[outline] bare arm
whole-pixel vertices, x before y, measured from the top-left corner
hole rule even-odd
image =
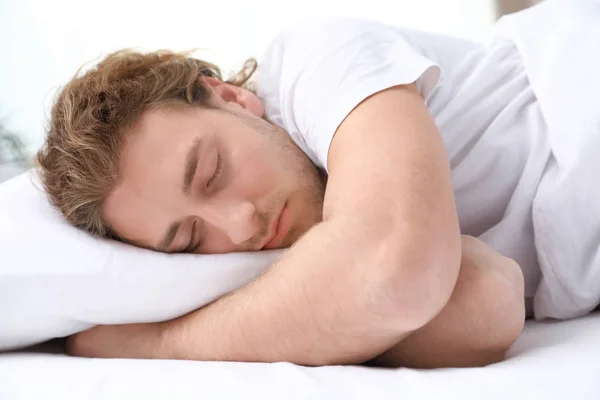
[[[458,281],[450,300],[444,309],[429,323],[370,362],[372,365],[391,367],[404,366],[418,368],[472,367],[483,366],[504,360],[506,352],[521,334],[525,322],[524,281],[521,269],[515,261],[502,256],[480,240],[470,236],[462,236],[462,259]]]
[[[74,354],[107,357],[178,358],[204,360],[285,361],[308,365],[341,364],[363,362],[379,354],[433,319],[448,302],[458,276],[461,243],[447,157],[438,131],[414,85],[392,88],[371,96],[354,109],[337,130],[329,152],[329,177],[324,206],[324,221],[308,232],[257,280],[204,308],[177,319],[160,324],[140,324],[126,329],[137,333],[121,347],[115,343],[100,345],[107,340],[106,328],[77,335],[70,345]]]

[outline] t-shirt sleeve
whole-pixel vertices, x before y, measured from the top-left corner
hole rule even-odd
[[[314,21],[296,26],[280,34],[267,49],[259,63],[257,83],[257,93],[264,103],[266,115],[270,120],[286,129],[296,143],[311,159],[318,166],[327,170],[327,158],[329,147],[336,129],[351,111],[366,98],[378,92],[397,85],[415,83],[425,99],[436,86],[440,77],[439,66],[407,41],[398,29],[378,22],[351,18],[337,18]]]

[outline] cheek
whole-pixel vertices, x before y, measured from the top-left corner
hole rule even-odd
[[[239,157],[236,163],[237,164],[232,179],[236,182],[236,186],[246,194],[251,197],[259,197],[263,196],[267,193],[280,189],[281,178],[279,175],[279,169],[274,161],[268,159],[257,155],[247,154],[243,157]]]

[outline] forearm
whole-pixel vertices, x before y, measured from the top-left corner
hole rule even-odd
[[[359,243],[352,243],[352,239],[370,242],[368,238],[340,232],[336,226],[325,222],[316,226],[282,256],[278,262],[254,282],[200,310],[164,324],[165,357],[204,360],[260,361],[286,361],[308,365],[339,364],[363,362],[387,349],[415,329],[410,320],[404,319],[396,308],[387,307],[387,302],[378,291],[386,274],[377,274],[377,269],[386,270],[389,266],[376,264],[389,262],[385,255],[377,258],[378,248],[362,252]]]
[[[263,362],[285,361],[305,365],[355,364],[364,362],[382,353],[431,320],[435,315],[423,317],[423,306],[418,299],[428,294],[410,294],[425,285],[419,279],[425,279],[429,274],[402,282],[392,278],[410,262],[419,262],[411,239],[377,237],[376,230],[363,229],[343,230],[336,224],[324,222],[317,225],[306,234],[258,279],[203,308],[176,319],[159,323],[99,326],[71,337],[68,346],[68,354],[91,357],[151,358]],[[401,248],[393,254],[406,254],[405,258],[389,257],[391,248]],[[431,266],[421,265],[424,270]]]

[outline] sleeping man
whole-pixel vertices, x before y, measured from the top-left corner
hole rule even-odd
[[[96,327],[70,338],[68,352],[82,356],[274,362],[286,361],[304,365],[359,364],[424,367],[479,366],[501,361],[522,330],[525,316],[567,318],[585,314],[597,306],[598,292],[569,314],[547,302],[546,291],[558,305],[569,295],[554,291],[549,268],[554,253],[596,254],[598,248],[579,248],[567,240],[550,247],[541,245],[554,220],[544,210],[562,205],[544,187],[557,181],[551,136],[522,55],[513,41],[497,35],[488,46],[449,37],[413,31],[358,19],[331,19],[302,24],[279,34],[257,64],[250,59],[240,73],[225,81],[216,66],[181,53],[120,51],[109,55],[93,68],[74,77],[60,92],[53,107],[49,133],[38,156],[48,197],[70,223],[93,234],[161,252],[207,254],[287,248],[280,258],[256,280],[200,309],[176,319],[159,323]],[[586,220],[574,199],[566,218]],[[589,269],[589,263],[569,266],[575,271]]]

